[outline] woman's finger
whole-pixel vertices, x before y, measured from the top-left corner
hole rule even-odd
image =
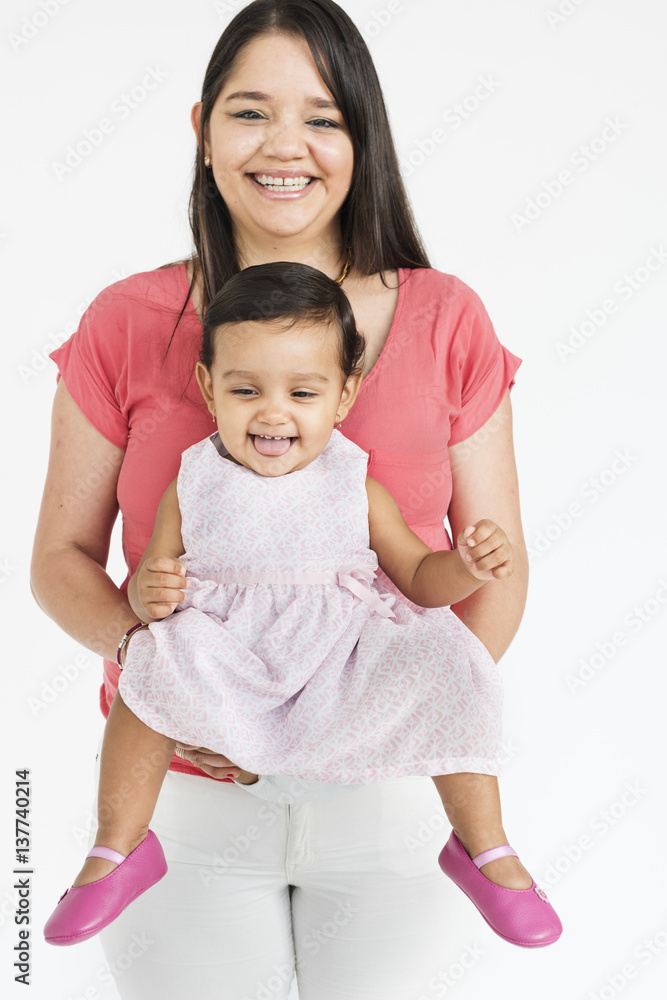
[[[240,769],[231,763],[227,757],[202,748],[181,746],[177,747],[177,755],[198,767],[211,776],[218,778],[225,777],[229,775],[238,776]]]

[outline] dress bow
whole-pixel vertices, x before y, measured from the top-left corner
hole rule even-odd
[[[394,603],[396,598],[392,595],[383,600],[372,588],[372,582],[377,574],[372,566],[357,564],[348,564],[339,568],[337,577],[339,585],[345,587],[362,600],[381,616],[389,618],[396,618],[389,602]]]

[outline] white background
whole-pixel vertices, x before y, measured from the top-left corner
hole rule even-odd
[[[659,997],[667,977],[667,931],[664,782],[665,612],[665,310],[667,227],[665,196],[665,7],[656,0],[457,0],[385,0],[343,2],[369,43],[382,82],[411,200],[434,267],[456,274],[480,293],[502,343],[523,359],[512,396],[525,537],[532,551],[529,599],[519,633],[503,658],[507,763],[501,785],[508,836],[561,915],[565,931],[557,945],[532,952],[512,947],[494,936],[462,893],[452,892],[452,922],[443,929],[443,949],[415,987],[415,997],[602,1000]],[[43,923],[80,864],[93,793],[93,760],[104,722],[97,706],[101,664],[42,614],[29,594],[29,559],[46,467],[55,366],[44,357],[75,328],[86,304],[113,280],[185,256],[191,248],[186,212],[195,147],[189,116],[215,43],[239,3],[163,0],[66,3],[12,0],[1,12],[4,158],[0,251],[4,278],[3,515],[0,539],[4,676],[0,848],[0,981],[13,995],[52,1000],[118,996],[100,977],[107,964],[96,938],[72,949],[51,949],[40,938]],[[33,793],[32,986],[14,986],[13,771],[30,767]],[[106,116],[115,127],[76,167],[59,179],[53,166]],[[113,108],[153,67],[165,78],[124,117]],[[475,944],[484,955],[465,973],[457,958]],[[572,337],[578,327],[580,345],[563,358],[557,348]],[[116,550],[111,573],[119,583],[124,573]],[[567,169],[572,182],[558,189],[557,177]],[[534,199],[533,221],[520,220]],[[575,690],[567,680],[587,677]]]

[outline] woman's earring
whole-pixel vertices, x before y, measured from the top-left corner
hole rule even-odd
[[[216,414],[214,413],[213,412],[212,417],[213,421],[216,422],[217,422]]]
[[[206,155],[204,158],[204,162],[206,167],[210,167],[211,163],[210,156]]]

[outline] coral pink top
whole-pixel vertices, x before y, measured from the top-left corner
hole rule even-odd
[[[444,524],[452,493],[448,448],[472,435],[495,413],[522,360],[500,343],[481,300],[472,289],[455,277],[432,269],[399,269],[400,286],[394,320],[381,354],[360,388],[355,402],[340,431],[369,454],[368,474],[383,484],[395,498],[409,527],[433,550],[453,548]],[[201,340],[201,327],[191,299],[167,351],[188,287],[185,263],[132,275],[105,288],[87,308],[75,333],[51,355],[73,399],[92,424],[125,454],[116,492],[123,522],[122,539],[128,574],[120,588],[124,593],[151,537],[157,505],[166,487],[178,473],[182,451],[216,430],[193,375]],[[118,683],[118,664],[104,659],[104,678],[100,694],[101,709],[106,717]],[[170,769],[202,776],[203,772],[175,756]]]

